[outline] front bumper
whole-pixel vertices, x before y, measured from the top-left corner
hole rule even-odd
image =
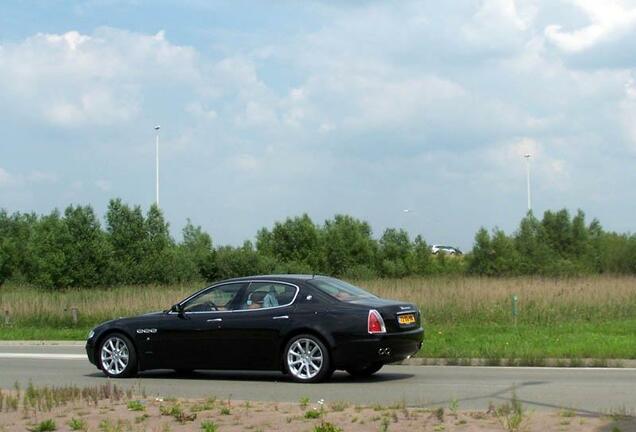
[[[363,337],[351,340],[336,347],[333,352],[335,367],[341,369],[345,368],[351,365],[357,365],[367,363],[390,363],[402,361],[418,352],[422,347],[424,332],[423,328],[420,328],[404,332],[383,334],[379,335],[367,335]]]
[[[94,341],[95,337],[92,338],[88,340],[87,340],[85,348],[86,350],[87,356],[89,360],[92,364],[96,365],[95,352],[95,346]]]

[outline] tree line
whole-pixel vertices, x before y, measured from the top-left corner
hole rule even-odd
[[[259,230],[254,241],[246,241],[240,246],[214,246],[210,235],[188,221],[178,242],[174,239],[160,209],[153,204],[144,214],[140,206],[130,206],[117,198],[109,202],[103,226],[91,206],[68,206],[62,214],[56,210],[47,215],[0,212],[0,282],[27,283],[47,288],[86,287],[131,284],[167,284],[192,281],[209,281],[253,274],[276,273],[320,273],[356,279],[446,274],[470,274],[490,276],[530,275],[563,276],[606,273],[636,274],[636,236],[604,231],[597,219],[586,225],[584,213],[579,210],[572,218],[567,210],[545,212],[541,221],[531,213],[522,219],[517,230],[510,235],[499,229],[488,231],[482,227],[477,233],[472,251],[460,258],[440,253],[432,256],[429,245],[420,235],[412,239],[404,229],[388,228],[376,239],[368,222],[345,215],[337,215],[318,225],[306,214],[275,223],[273,227]]]

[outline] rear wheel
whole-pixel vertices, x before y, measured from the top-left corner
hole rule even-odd
[[[99,361],[101,370],[108,376],[114,378],[122,378],[129,377],[135,374],[137,370],[137,363],[135,347],[129,338],[120,333],[114,333],[107,336],[100,345],[98,361]]]
[[[372,375],[377,372],[383,367],[383,363],[370,363],[359,366],[352,367],[345,369],[349,374],[355,377],[367,377]]]
[[[285,370],[292,378],[295,382],[312,383],[322,381],[327,379],[334,373],[331,367],[330,356],[328,350],[321,340],[312,335],[307,334],[303,334],[293,337],[287,344],[284,351],[284,360]]]

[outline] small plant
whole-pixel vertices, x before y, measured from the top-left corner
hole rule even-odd
[[[229,407],[225,406],[223,407],[221,407],[220,412],[221,415],[230,415],[231,413],[231,411]]]
[[[524,420],[524,411],[521,403],[517,398],[514,390],[510,404],[507,403],[499,407],[494,412],[504,428],[510,432],[514,432],[519,431]]]
[[[575,416],[575,412],[573,409],[569,409],[562,409],[559,413],[560,416],[566,418],[570,418]]]
[[[343,432],[342,428],[336,426],[331,423],[327,422],[321,422],[320,424],[314,427],[313,432]]]
[[[311,410],[309,410],[305,412],[304,418],[309,419],[317,419],[321,417],[321,412],[315,409]]]
[[[435,416],[440,423],[444,422],[444,416],[445,412],[444,407],[438,407],[434,412]]]
[[[169,407],[161,406],[159,408],[161,414],[165,416],[170,416],[180,423],[183,424],[189,421],[194,421],[198,415],[195,413],[187,414],[178,403]]]
[[[88,427],[86,421],[83,419],[71,418],[68,424],[71,430],[76,431],[86,431]]]
[[[140,400],[132,400],[127,403],[127,407],[129,411],[145,411],[145,407]]]
[[[143,422],[150,417],[147,413],[145,413],[135,418],[135,423],[138,424]]]
[[[306,409],[310,401],[310,400],[308,397],[304,396],[299,399],[299,402],[300,406],[303,410]]]
[[[329,404],[329,407],[332,411],[339,412],[343,411],[350,406],[350,403],[345,401],[334,401]]]
[[[456,417],[457,416],[457,412],[459,408],[459,404],[458,400],[454,398],[454,399],[451,400],[449,404],[449,410],[451,411],[452,415]]]
[[[390,424],[390,422],[389,418],[385,417],[382,420],[381,424],[380,429],[381,432],[387,432]]]
[[[52,419],[48,419],[41,422],[29,430],[32,432],[48,432],[57,430],[57,428],[56,424]]]
[[[208,420],[206,420],[201,423],[201,429],[205,432],[217,432],[218,428],[218,426],[215,422]]]

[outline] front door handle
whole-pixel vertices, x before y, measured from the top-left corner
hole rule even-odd
[[[276,316],[272,318],[274,319],[289,319],[289,316],[287,315],[280,315],[282,316]]]
[[[214,319],[209,319],[205,321],[207,322],[221,322],[222,320],[222,318],[216,318]]]

